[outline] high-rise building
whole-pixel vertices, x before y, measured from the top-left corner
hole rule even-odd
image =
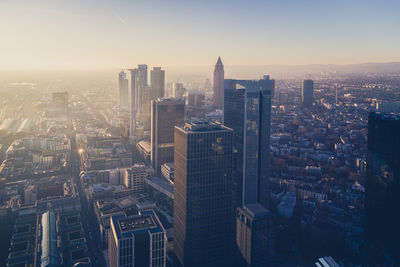
[[[119,81],[119,104],[120,107],[128,107],[129,103],[129,89],[128,91],[129,83],[127,77],[126,79],[126,74],[124,71],[120,71],[118,75]]]
[[[150,89],[147,84],[147,78],[148,74],[147,65],[143,64],[139,65],[138,64],[137,75],[137,101],[136,105],[137,105],[136,109],[137,109],[140,122],[143,123],[142,112],[147,100],[146,96],[142,96],[145,94],[145,95],[149,93],[150,95],[151,96],[151,90],[148,92],[146,91]],[[149,102],[151,101],[151,97],[149,97]]]
[[[138,83],[139,87],[142,87],[148,85],[148,66],[145,64],[139,64],[138,67]]]
[[[304,107],[310,107],[313,105],[314,99],[314,95],[313,97],[314,91],[314,84],[313,80],[305,80],[303,81],[302,90],[302,103]]]
[[[189,267],[200,267],[229,266],[230,258],[231,225],[232,219],[231,201],[232,193],[231,182],[232,178],[233,140],[233,133],[231,129],[215,123],[197,121],[185,123],[185,126],[175,126],[174,153],[174,248],[177,262],[182,266]]]
[[[274,101],[275,93],[275,87],[274,87],[272,88],[271,89],[271,99],[272,103]],[[270,77],[270,75],[263,75],[263,80],[271,80]]]
[[[139,111],[140,110],[141,102],[141,90],[147,86],[147,65],[141,64],[143,65],[138,65],[138,68],[133,69],[129,69],[131,73],[131,97],[134,101],[132,102],[134,107],[135,111]]]
[[[110,227],[108,245],[108,257],[109,255],[110,266],[117,267],[130,267],[134,266],[153,267],[166,267],[166,232],[156,214],[151,210],[147,211],[143,211],[140,215],[127,217],[125,214],[114,215],[110,217]]]
[[[216,63],[214,71],[214,83],[213,88],[214,98],[213,96],[214,101],[214,105],[218,108],[222,108],[224,103],[224,67],[223,65],[220,57],[218,57],[217,63]]]
[[[235,80],[227,79],[224,84],[224,125],[233,129],[235,138],[234,145],[237,152],[235,158],[234,170],[235,176],[235,185],[237,194],[236,198],[237,206],[241,206],[241,204],[253,204],[258,202],[268,209],[269,201],[269,158],[270,136],[270,123],[271,93],[275,85],[275,81],[270,79],[265,79],[257,81],[245,80]]]
[[[151,111],[152,91],[152,87],[148,86],[144,86],[141,90],[140,97],[141,98],[140,103],[140,111],[138,114],[137,118],[140,123],[143,127],[144,131],[150,131],[151,123]]]
[[[136,116],[137,108],[136,110],[137,104],[137,76],[138,70],[136,69],[129,69],[129,70],[131,74],[131,83],[130,102],[130,138],[133,139],[136,132]]]
[[[186,90],[184,87],[182,83],[174,83],[173,86],[173,97],[176,98],[183,98],[185,94]]]
[[[234,227],[230,230],[236,234],[235,246],[238,256],[238,266],[262,266],[268,259],[269,251],[268,247],[270,243],[264,241],[270,238],[269,225],[271,220],[265,215],[268,211],[270,193],[269,184],[269,163],[271,96],[275,86],[275,81],[270,79],[268,75],[258,81],[234,80],[224,80],[224,124],[234,130],[234,143],[235,151],[234,156],[233,189],[232,210],[236,212],[236,219],[232,218]]]
[[[249,267],[262,267],[269,266],[270,260],[271,258],[269,254],[271,250],[270,248],[272,243],[270,235],[271,221],[272,213],[266,209],[261,204],[257,203],[240,207],[237,209],[236,220],[236,242],[239,258],[238,266]]]
[[[400,247],[398,243],[400,239],[400,217],[397,211],[400,199],[400,116],[373,112],[369,114],[368,131],[367,161],[366,182],[365,207],[365,239],[367,246],[367,253],[371,266],[385,266],[384,259],[392,258],[395,262],[394,266],[400,265]]]
[[[165,97],[165,71],[160,68],[162,67],[154,67],[150,74],[151,78],[151,85],[153,94],[152,95],[152,100],[155,100],[159,98]]]
[[[151,102],[151,161],[156,175],[159,175],[161,171],[161,164],[169,162],[173,162],[174,156],[174,127],[179,126],[184,124],[185,116],[185,102],[183,99],[169,98],[163,98]]]
[[[130,113],[130,137],[133,141],[136,133],[136,122],[138,118],[141,119],[142,106],[142,91],[147,89],[147,65],[143,64],[139,64],[137,68],[128,70],[131,72],[131,92],[130,96],[131,100]]]

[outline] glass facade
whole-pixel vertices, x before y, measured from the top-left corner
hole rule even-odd
[[[152,101],[151,114],[151,145],[152,149],[151,156],[152,165],[157,175],[161,175],[161,165],[168,162],[173,162],[174,152],[174,126],[178,126],[183,125],[185,117],[185,103],[183,99],[174,99],[164,99]]]
[[[268,207],[269,197],[269,156],[271,95],[275,84],[274,80],[266,79],[257,81],[233,80],[225,80],[224,87],[224,124],[234,130],[235,161],[234,170],[234,185],[237,193],[236,200],[236,207],[245,204],[255,203],[259,202],[266,207]]]
[[[314,91],[314,82],[311,80],[305,80],[303,81],[302,90],[302,102],[303,106],[307,107],[311,107],[313,103],[314,99],[314,95],[313,97]]]
[[[368,125],[368,141],[367,164],[365,206],[365,235],[368,249],[367,254],[370,259],[371,264],[377,264],[372,266],[382,266],[380,264],[384,264],[384,258],[390,257],[396,261],[395,267],[400,263],[400,248],[399,244],[400,236],[400,217],[399,213],[400,193],[400,116],[388,115],[376,113],[370,113]]]
[[[174,250],[181,265],[186,266],[224,266],[229,262],[231,223],[231,208],[232,188],[233,134],[231,129],[219,125],[215,128],[204,128],[193,130],[183,127],[175,127],[175,151],[174,155],[175,177],[174,200]]]
[[[156,99],[161,98],[165,96],[165,71],[160,68],[162,67],[154,67],[152,71],[151,69],[150,75],[152,91],[152,99]]]

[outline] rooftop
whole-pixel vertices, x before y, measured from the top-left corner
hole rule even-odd
[[[268,79],[256,80],[242,80],[226,79],[224,82],[224,90],[245,90],[248,92],[257,92],[261,90],[264,91],[268,91],[266,92],[273,90],[274,86],[275,80],[269,79],[269,76]]]
[[[224,126],[221,124],[211,121],[197,119],[193,119],[193,120],[186,121],[184,126],[183,127],[177,126],[176,127],[181,129],[186,132],[196,132],[213,131],[217,131],[224,130],[222,131],[230,130],[229,128]]]
[[[145,228],[152,228],[156,227],[154,220],[150,215],[145,215],[147,216],[133,217],[129,218],[120,220],[118,222],[121,232],[126,233],[124,232],[139,230]]]
[[[168,104],[172,103],[177,104],[185,104],[185,100],[181,98],[174,98],[170,97],[172,98],[160,98],[156,100],[156,103],[159,104]]]
[[[110,224],[112,224],[115,230],[117,235],[119,238],[128,237],[132,236],[132,234],[136,234],[145,231],[151,232],[152,233],[165,231],[153,210],[145,210],[140,215],[128,216],[124,214],[115,215],[111,216]]]

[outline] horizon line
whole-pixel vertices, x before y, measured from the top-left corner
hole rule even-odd
[[[154,67],[173,68],[180,68],[189,67],[189,68],[213,67],[215,64],[205,65],[159,65],[161,64],[152,65],[144,63],[138,63],[138,64],[134,64],[130,67],[93,67],[83,67],[71,68],[67,67],[37,68],[0,68],[1,72],[26,71],[99,71],[122,70],[126,70],[139,64],[144,64]],[[223,66],[236,67],[265,67],[269,66],[292,67],[317,66],[342,66],[367,65],[374,64],[378,65],[383,64],[400,64],[400,61],[378,61],[374,62],[371,61],[367,62],[338,64],[340,63],[320,63],[298,64],[281,64],[277,63],[273,64],[249,64],[239,65],[235,64],[231,65],[225,65]]]

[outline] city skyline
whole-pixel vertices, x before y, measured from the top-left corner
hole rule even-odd
[[[16,88],[12,94],[4,92],[4,107],[0,108],[0,146],[0,200],[3,205],[2,219],[10,218],[4,210],[12,208],[16,221],[2,221],[9,229],[0,251],[0,260],[10,266],[21,261],[44,264],[49,238],[60,240],[52,249],[50,261],[86,262],[96,266],[132,266],[133,261],[142,261],[144,266],[225,266],[231,262],[236,267],[295,266],[320,266],[318,262],[345,263],[381,262],[386,264],[397,263],[396,252],[389,258],[379,256],[396,249],[390,244],[398,235],[398,231],[371,230],[371,225],[383,225],[374,205],[383,199],[371,190],[370,182],[379,177],[398,179],[398,171],[390,172],[391,159],[381,160],[386,151],[373,147],[393,147],[398,143],[391,124],[375,132],[369,111],[396,113],[400,111],[399,73],[395,71],[384,74],[377,72],[351,74],[332,72],[324,72],[306,75],[306,81],[297,74],[282,79],[264,72],[260,80],[223,79],[223,106],[215,106],[217,91],[208,78],[194,84],[186,79],[167,84],[164,78],[169,69],[140,64],[136,68],[114,71],[112,86],[89,76],[82,80],[67,80],[79,86],[73,91],[53,91],[58,88],[53,84],[35,89],[35,83],[8,83],[3,88]],[[390,242],[374,255],[363,255],[365,243],[373,249],[379,232]],[[390,217],[391,203],[378,212]],[[21,244],[13,241],[21,236],[20,229],[27,229]],[[69,242],[79,242],[79,249],[68,249]],[[32,214],[23,220],[21,216],[28,206]],[[47,231],[48,226],[61,225],[57,232]],[[24,246],[32,240],[42,248]],[[399,184],[391,184],[388,197]],[[152,209],[154,219],[144,213]],[[56,218],[47,222],[46,213]],[[28,253],[19,258],[21,248]],[[142,259],[133,255],[148,255]],[[146,235],[147,230],[157,235]],[[251,76],[260,75],[255,70]],[[85,87],[83,81],[91,85]]]
[[[113,68],[128,67],[133,62],[148,62],[149,65],[174,66],[208,65],[218,54],[223,57],[226,65],[255,65],[278,64],[292,65],[315,64],[350,64],[370,62],[391,62],[400,61],[400,53],[397,48],[400,36],[395,34],[400,24],[399,18],[395,12],[400,6],[397,1],[351,1],[338,1],[332,2],[322,1],[254,1],[250,3],[237,1],[208,1],[194,2],[189,4],[182,1],[149,1],[145,3],[122,1],[55,1],[42,0],[33,2],[29,1],[0,1],[0,20],[3,25],[12,25],[12,27],[1,27],[0,32],[5,41],[0,44],[1,69],[40,69]]]
[[[195,1],[173,0],[56,0],[0,0],[0,143],[0,266],[167,267],[345,267],[400,266],[400,217],[396,212],[400,197],[400,37],[400,0],[209,0]]]

